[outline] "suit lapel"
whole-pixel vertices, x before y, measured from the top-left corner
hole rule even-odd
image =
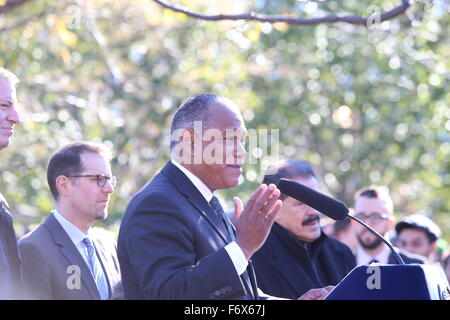
[[[229,234],[224,224],[217,215],[200,192],[184,173],[170,162],[168,162],[161,172],[168,177],[182,194],[187,197],[188,200],[197,211],[208,221],[211,226],[219,235],[226,244],[231,241]]]
[[[67,261],[69,265],[79,266],[81,273],[81,279],[88,291],[92,299],[96,300],[100,299],[97,287],[93,278],[91,274],[90,270],[85,261],[72,241],[59,223],[52,214],[47,217],[44,223],[47,227],[52,236],[55,243],[60,247],[60,251]]]

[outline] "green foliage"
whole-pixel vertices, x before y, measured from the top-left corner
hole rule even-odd
[[[450,76],[450,39],[448,33],[450,21],[444,1],[436,1],[433,7],[413,7],[407,14],[370,28],[345,24],[327,24],[305,27],[249,22],[209,22],[192,19],[161,8],[147,0],[121,1],[104,0],[65,2],[34,0],[5,16],[0,16],[0,64],[17,73],[21,80],[18,93],[23,112],[23,123],[18,126],[12,146],[1,152],[1,187],[18,214],[16,224],[26,226],[42,221],[52,207],[51,196],[45,180],[46,166],[49,157],[58,147],[77,139],[105,142],[114,151],[113,170],[120,180],[112,199],[109,219],[103,222],[115,230],[131,197],[168,160],[169,130],[172,113],[184,99],[201,92],[211,92],[228,97],[241,107],[249,129],[280,129],[280,158],[304,158],[315,165],[323,178],[323,188],[351,206],[354,191],[370,184],[385,184],[390,187],[398,215],[421,212],[436,219],[444,229],[445,238],[450,241],[450,182],[449,166],[450,148],[450,94],[447,89]],[[309,4],[293,1],[240,1],[240,10],[233,9],[234,1],[220,1],[222,13],[264,8],[266,14],[291,13],[306,17],[328,14],[357,14],[368,16],[370,5],[381,5],[384,11],[398,5],[399,1],[346,1]],[[242,182],[236,189],[220,192],[231,207],[231,196],[238,194],[245,200],[262,180],[259,164],[246,164]],[[182,1],[193,9],[213,11],[218,7],[203,1]]]

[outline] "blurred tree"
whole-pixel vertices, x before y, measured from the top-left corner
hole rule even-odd
[[[211,92],[228,97],[241,106],[250,133],[257,136],[267,130],[275,137],[279,128],[279,145],[269,143],[266,153],[262,135],[258,146],[249,145],[249,162],[245,167],[242,182],[236,189],[219,192],[230,206],[232,195],[239,194],[245,201],[261,180],[265,164],[277,158],[303,158],[312,162],[321,173],[325,190],[351,205],[354,191],[371,183],[388,185],[394,198],[398,215],[420,212],[433,217],[443,229],[445,237],[450,241],[450,182],[449,166],[450,144],[450,94],[447,89],[450,77],[449,2],[435,0],[431,6],[422,1],[415,1],[406,14],[370,27],[341,23],[297,27],[281,22],[271,24],[254,21],[208,21],[193,19],[147,0],[114,1],[110,0],[78,0],[64,1],[32,0],[0,16],[0,64],[18,74],[21,80],[18,91],[24,120],[17,128],[12,145],[1,153],[0,187],[17,214],[16,225],[28,228],[42,220],[54,206],[45,180],[47,159],[60,146],[77,139],[92,140],[106,143],[114,151],[113,171],[120,178],[110,206],[110,218],[103,223],[115,231],[130,198],[168,159],[169,129],[172,114],[184,99],[201,92]],[[305,18],[332,14],[369,16],[374,12],[384,12],[396,7],[399,1],[363,1],[349,0],[344,2],[262,1],[218,1],[184,0],[183,4],[194,10],[210,13],[204,8],[214,8],[215,12],[244,12],[250,9],[270,15],[286,12]]]

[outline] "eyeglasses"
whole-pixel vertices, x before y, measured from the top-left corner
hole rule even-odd
[[[363,222],[378,223],[384,220],[388,220],[389,219],[389,215],[387,214],[371,213],[373,214],[366,215],[362,213],[358,213],[354,216],[357,218],[363,221]]]
[[[104,187],[105,186],[107,181],[110,181],[110,183],[114,188],[117,184],[118,180],[116,176],[108,177],[110,176],[100,175],[71,175],[67,177],[71,177],[75,178],[82,177],[89,177],[96,178],[97,185],[100,187]]]

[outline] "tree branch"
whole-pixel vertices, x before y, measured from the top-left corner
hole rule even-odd
[[[0,14],[5,14],[22,5],[30,1],[31,0],[8,0],[5,5],[0,6]]]
[[[374,16],[364,17],[354,15],[348,16],[340,16],[332,15],[315,18],[301,18],[279,15],[266,15],[253,12],[244,14],[228,15],[224,14],[214,15],[207,15],[191,11],[178,6],[174,6],[160,0],[152,0],[156,3],[163,7],[173,11],[182,13],[186,15],[197,19],[213,21],[226,20],[241,20],[267,22],[271,23],[282,22],[295,25],[313,25],[323,23],[328,23],[345,22],[350,24],[370,26],[370,23],[374,21]],[[410,7],[409,0],[401,0],[401,4],[391,10],[379,14],[376,18],[376,22],[382,22],[404,14],[406,10]]]

